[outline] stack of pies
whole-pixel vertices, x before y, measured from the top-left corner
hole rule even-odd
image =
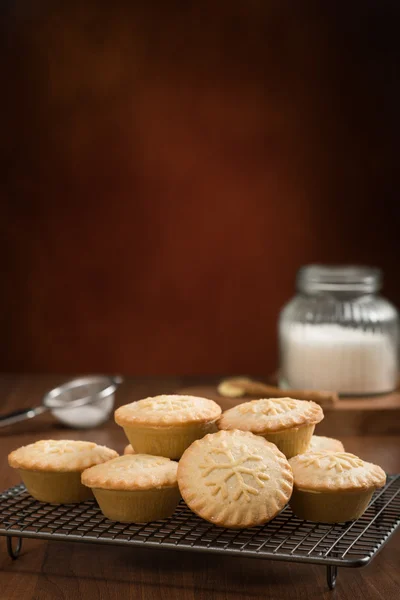
[[[122,522],[144,522],[166,518],[173,513],[181,497],[198,516],[218,526],[230,528],[244,528],[263,524],[274,518],[289,502],[294,513],[299,517],[310,521],[332,523],[358,519],[367,508],[374,490],[385,485],[386,475],[381,468],[346,452],[340,440],[314,435],[314,428],[324,417],[321,407],[314,402],[289,398],[260,399],[242,403],[222,413],[218,404],[209,399],[182,395],[161,395],[122,406],[115,411],[115,421],[124,431],[129,443],[121,456],[111,449],[88,442],[43,440],[18,449],[9,455],[9,466],[18,469],[29,493],[39,501],[54,503],[82,502],[94,496],[106,518]]]

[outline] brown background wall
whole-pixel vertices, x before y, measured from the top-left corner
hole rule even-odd
[[[0,368],[4,370],[57,371],[121,371],[133,374],[267,372],[276,366],[276,319],[280,306],[291,296],[296,267],[311,261],[362,262],[383,266],[387,278],[386,294],[400,306],[398,267],[398,157],[400,89],[398,25],[400,13],[399,3],[380,0],[343,3],[244,0],[188,2],[13,1],[4,2],[2,12],[1,158],[0,179],[2,202],[0,253],[2,263]]]

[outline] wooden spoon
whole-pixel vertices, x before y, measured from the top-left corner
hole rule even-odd
[[[316,390],[283,389],[260,382],[254,381],[247,378],[231,378],[222,381],[218,386],[218,393],[222,396],[232,398],[239,398],[245,396],[251,396],[279,398],[288,397],[301,400],[313,401],[323,406],[331,405],[338,401],[338,396],[335,392]]]

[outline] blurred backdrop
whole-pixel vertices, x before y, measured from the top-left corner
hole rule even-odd
[[[1,10],[1,198],[0,243],[2,271],[0,303],[1,327],[0,364],[2,370],[59,372],[118,371],[132,374],[267,373],[276,368],[276,320],[281,305],[292,295],[296,268],[307,262],[359,262],[383,267],[386,277],[385,294],[399,306],[399,173],[400,39],[398,33],[400,3],[387,0],[342,2],[262,0],[178,1],[3,0]]]

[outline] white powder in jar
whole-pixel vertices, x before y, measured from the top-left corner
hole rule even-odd
[[[294,388],[331,390],[343,394],[372,394],[392,391],[396,387],[398,367],[397,362],[397,350],[389,336],[381,332],[368,331],[332,324],[293,324],[282,333],[282,373],[285,386]]]

